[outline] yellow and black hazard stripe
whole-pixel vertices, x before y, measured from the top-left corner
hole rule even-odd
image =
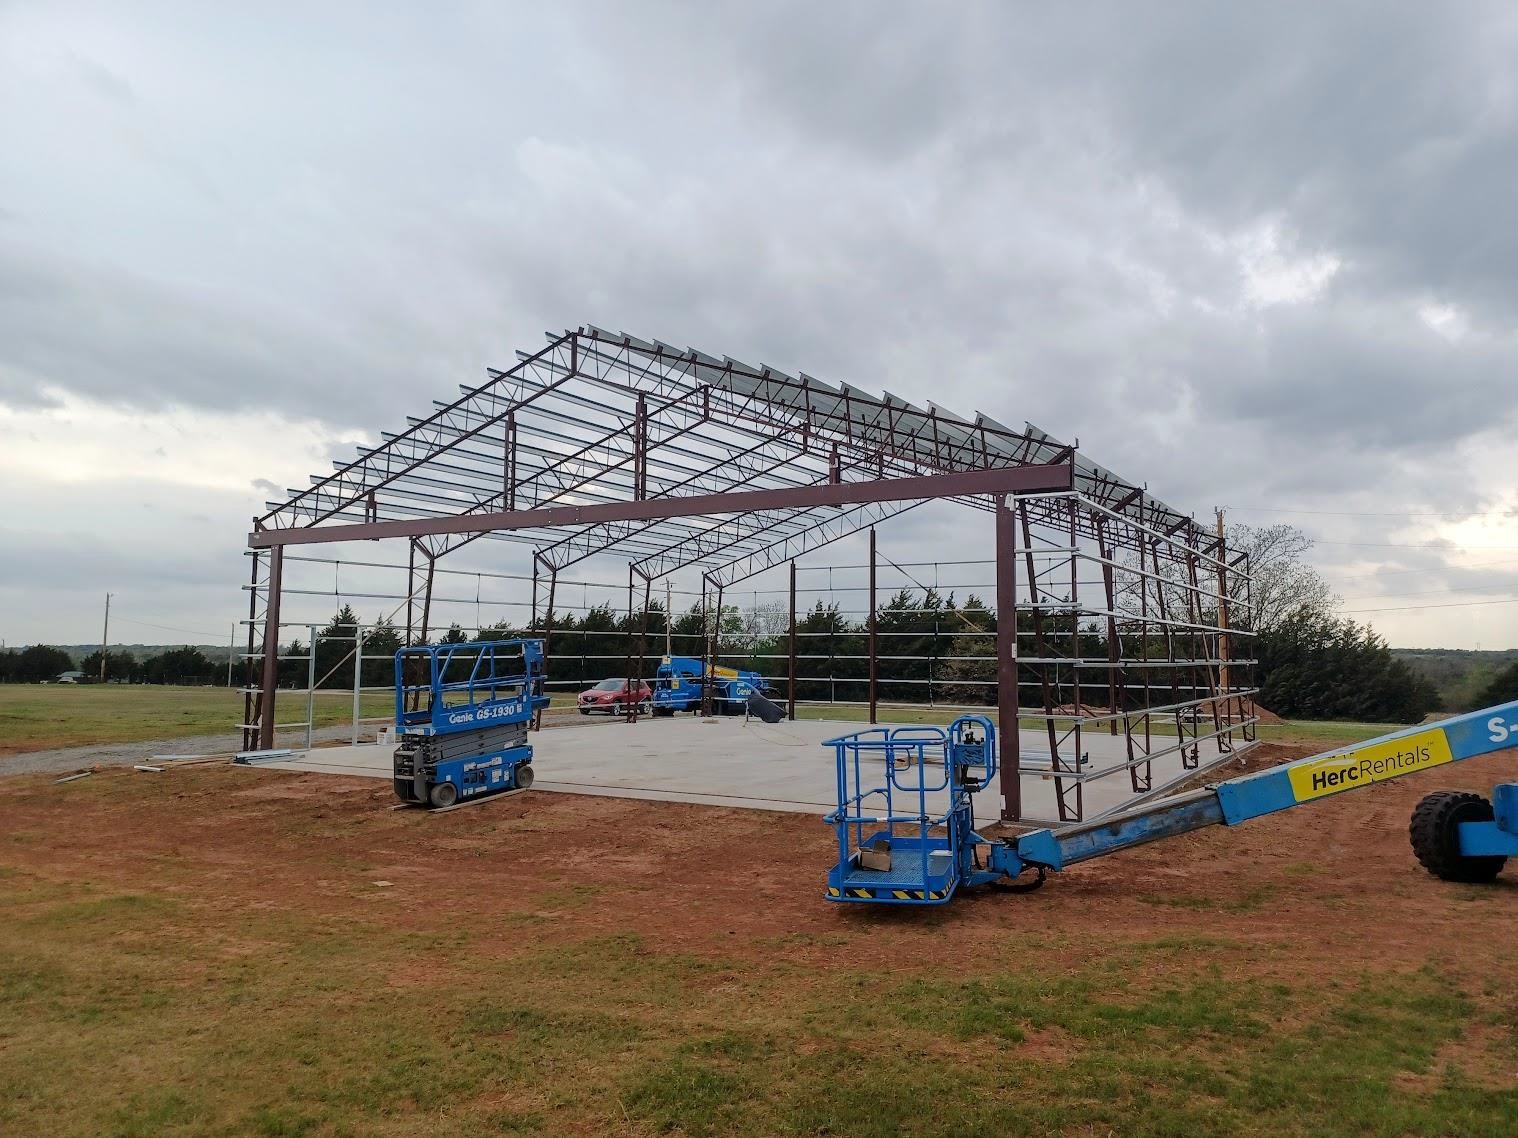
[[[947,890],[912,890],[860,887],[850,887],[841,890],[835,886],[829,886],[827,891],[829,897],[871,900],[928,901],[940,901],[946,899],[949,895]]]

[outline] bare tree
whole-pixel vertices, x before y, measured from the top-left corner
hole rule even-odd
[[[788,630],[790,618],[788,606],[778,601],[756,603],[743,614],[743,633],[751,640],[767,639],[784,634]]]
[[[1304,608],[1319,613],[1331,612],[1340,601],[1323,578],[1305,559],[1313,544],[1311,538],[1287,523],[1258,527],[1237,524],[1228,526],[1226,540],[1230,555],[1243,551],[1248,553],[1251,578],[1249,616],[1251,627],[1259,631],[1266,631],[1278,625],[1289,615]]]

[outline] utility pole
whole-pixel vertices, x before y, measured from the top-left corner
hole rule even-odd
[[[1218,578],[1219,585],[1218,596],[1219,649],[1220,667],[1219,682],[1220,691],[1225,700],[1224,713],[1228,710],[1227,700],[1229,693],[1229,654],[1226,552],[1224,541],[1225,528],[1223,507],[1215,508],[1215,518],[1217,542],[1216,552],[1219,563]]]
[[[104,626],[102,634],[101,655],[99,680],[102,684],[106,682],[107,674],[106,660],[107,656],[109,620],[109,612],[111,595],[108,591],[105,597]]]

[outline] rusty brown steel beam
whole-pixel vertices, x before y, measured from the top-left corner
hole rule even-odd
[[[872,526],[869,531],[868,626],[868,690],[869,722],[873,727],[877,722],[878,659],[877,654],[877,550],[876,529]]]
[[[249,548],[259,548],[467,532],[505,530],[614,521],[652,520],[712,514],[741,513],[763,510],[956,497],[964,495],[1053,492],[1072,488],[1074,467],[1041,465],[880,480],[617,502],[283,530],[256,530],[248,535]]]
[[[251,569],[249,591],[249,617],[247,623],[247,649],[244,661],[244,686],[243,749],[252,750],[258,746],[258,729],[256,725],[261,708],[262,689],[261,684],[255,694],[254,679],[261,679],[261,666],[255,663],[254,651],[258,646],[256,624],[258,617],[258,578],[262,555],[256,553],[251,556]]]
[[[283,550],[276,549],[271,552],[268,573],[264,628],[260,710],[257,746],[259,750],[273,749],[276,720],[275,706],[277,687]],[[308,651],[315,652],[314,639]]]
[[[789,605],[790,617],[788,637],[788,720],[794,721],[796,717],[797,655],[797,616],[796,612],[797,566],[794,559],[790,564],[789,589]]]
[[[1013,512],[1006,500],[998,498],[995,509],[995,548],[997,615],[996,649],[997,653],[997,729],[1001,739],[1000,787],[1003,799],[1002,820],[1017,821],[1022,817],[1021,786],[1021,744],[1019,726],[1019,705],[1016,596],[1017,588],[1016,559],[1016,532]]]

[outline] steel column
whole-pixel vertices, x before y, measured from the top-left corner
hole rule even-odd
[[[1066,796],[1066,780],[1057,776],[1064,771],[1059,738],[1054,718],[1057,694],[1050,682],[1049,673],[1053,665],[1041,662],[1036,666],[1044,714],[1045,729],[1054,781],[1059,819],[1070,820]],[[1018,505],[1027,574],[1036,656],[1041,661],[1047,660],[1050,654],[1049,643],[1045,633],[1045,621],[1038,583],[1038,576],[1032,548],[1032,532],[1028,504],[1021,501]],[[1075,783],[1076,800],[1075,817],[1079,818],[1081,802],[1081,783]],[[1078,685],[1076,691],[1076,708],[1079,715]],[[1014,533],[1010,548],[1015,548],[1016,537]],[[1079,751],[1077,734],[1076,752],[1078,764]]]
[[[557,569],[551,566],[549,581],[543,640],[543,671],[545,690],[549,690],[547,685],[550,678],[552,637],[554,628],[556,601]],[[541,709],[536,716],[535,727],[541,729],[543,712]]]
[[[502,498],[505,509],[514,511],[517,507],[516,496],[518,477],[517,438],[516,416],[514,410],[507,412],[503,437],[503,493]]]
[[[648,447],[648,412],[646,396],[640,392],[636,398],[636,405],[633,440],[634,454],[633,479],[633,495],[636,500],[647,499]]]
[[[313,745],[315,695],[317,679],[315,643],[318,629],[316,625],[308,625],[307,657],[307,675],[308,679],[306,737],[306,749],[310,750]]]
[[[256,629],[258,594],[258,575],[264,554],[255,551],[250,558],[251,563],[246,652],[243,664],[244,704],[242,749],[249,750],[255,748],[258,743],[257,723],[261,704],[261,694],[255,693],[254,682],[259,674],[255,661],[255,650],[258,646]]]
[[[1230,696],[1229,655],[1229,641],[1228,632],[1229,622],[1228,599],[1227,560],[1223,511],[1219,508],[1216,512],[1217,557],[1218,567],[1217,573],[1218,589],[1217,606],[1219,677],[1218,686],[1224,723],[1232,723],[1232,702]],[[1223,736],[1223,742],[1232,747],[1232,731]]]
[[[1017,679],[1016,608],[1016,533],[1012,512],[1004,497],[998,496],[995,509],[997,625],[997,725],[1001,743],[1000,783],[1003,800],[1002,818],[1011,822],[1022,817],[1021,789],[1021,755],[1018,715],[1019,704]]]
[[[634,681],[641,687],[642,672],[646,655],[647,626],[651,594],[651,578],[643,577],[645,586],[642,610],[639,626],[637,656],[635,669],[629,677],[629,691],[637,691],[632,685]],[[624,700],[624,709],[627,713],[628,722],[637,722],[639,702],[635,697],[629,707]]]
[[[271,750],[274,742],[276,696],[278,676],[280,598],[281,594],[283,549],[271,549],[265,613],[262,676],[258,725],[258,750]]]
[[[362,676],[364,631],[362,625],[355,624],[354,671],[354,682],[352,700],[351,745],[358,745],[359,723],[361,713]]]
[[[623,679],[625,694],[630,692],[630,686],[633,662],[634,580],[634,566],[629,562],[628,569],[626,632],[625,643],[627,653]],[[631,722],[632,718],[624,697],[622,712],[625,720]]]
[[[720,666],[721,642],[723,627],[724,605],[724,584],[718,581],[716,592],[716,619],[713,631],[713,666]]]
[[[702,638],[701,649],[702,654],[701,713],[703,717],[711,715],[710,687],[707,681],[710,665],[710,630],[707,598],[709,578],[703,573],[701,600],[701,634]]]
[[[877,724],[877,693],[878,673],[877,650],[877,545],[875,528],[871,527],[869,534],[868,639],[868,687],[869,723],[873,725]]]
[[[1114,737],[1118,734],[1118,722],[1119,704],[1126,702],[1120,683],[1120,659],[1119,636],[1116,615],[1116,585],[1113,564],[1115,550],[1107,543],[1105,518],[1093,511],[1092,522],[1095,531],[1099,555],[1102,560],[1102,571],[1105,600],[1108,614],[1106,619],[1108,668],[1107,673],[1108,701],[1109,734]],[[1127,718],[1123,720],[1125,733],[1129,730]]]
[[[796,561],[792,560],[790,564],[789,597],[789,607],[790,615],[788,656],[789,654],[788,684],[789,700],[788,719],[794,721],[796,717],[797,657],[797,613],[796,609],[797,571]]]

